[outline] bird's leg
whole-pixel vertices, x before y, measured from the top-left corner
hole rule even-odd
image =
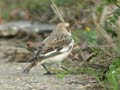
[[[61,65],[61,68],[69,72],[72,72],[65,67],[65,66]]]
[[[64,66],[62,66],[60,67],[70,73],[74,73],[74,72],[68,69]]]
[[[43,67],[46,71],[45,75],[46,74],[52,74],[44,64],[42,64]]]
[[[61,65],[61,61],[59,64],[59,67],[63,69],[64,70],[65,70],[69,72],[72,72],[65,67],[66,66]]]
[[[29,73],[29,72],[33,67],[37,65],[38,62],[35,62],[35,61],[31,63],[23,72],[23,73],[27,73],[25,74]]]

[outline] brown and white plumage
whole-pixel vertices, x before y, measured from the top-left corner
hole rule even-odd
[[[35,56],[34,58],[30,60],[33,63],[25,69],[24,72],[27,73],[29,72],[31,68],[39,62],[47,71],[48,72],[49,72],[46,67],[45,65],[51,63],[61,63],[62,60],[68,56],[72,49],[74,42],[73,38],[72,40],[71,32],[66,28],[70,25],[67,23],[59,23],[50,35],[49,37],[48,37],[43,41],[41,46],[38,46],[40,47],[36,50],[35,51]]]

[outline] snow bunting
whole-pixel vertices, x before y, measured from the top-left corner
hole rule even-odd
[[[61,68],[65,69],[67,68],[62,67],[61,63],[62,61],[63,60],[69,55],[72,49],[74,44],[74,40],[73,40],[71,35],[71,31],[68,29],[69,25],[68,23],[59,23],[50,35],[51,36],[49,36],[43,41],[41,46],[40,46],[35,50],[35,54],[34,58],[33,58],[29,61],[32,62],[24,71],[24,73],[28,73],[34,66],[38,64],[38,63],[42,65],[43,67],[47,72],[47,73],[51,73],[46,66],[48,65],[46,64],[50,64],[57,63]]]

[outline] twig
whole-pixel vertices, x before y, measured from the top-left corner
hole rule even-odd
[[[117,0],[111,0],[119,9],[120,7],[120,5],[119,5]]]
[[[81,66],[91,59],[92,57],[96,56],[96,53],[92,53],[89,55],[84,59],[83,60],[80,64],[80,66]]]
[[[96,29],[98,33],[98,35],[106,39],[106,40],[112,47],[116,47],[116,44],[113,43],[113,41],[112,37],[108,35],[106,31],[101,27],[101,25],[103,22],[105,18],[103,18],[107,16],[106,15],[105,10],[106,12],[108,8],[106,7],[101,15],[101,19],[98,23],[97,20],[98,19],[95,13],[92,13],[92,15],[93,21],[96,26]]]
[[[51,6],[56,15],[57,15],[61,22],[65,22],[65,21],[61,13],[60,14],[60,9],[58,8],[57,7],[54,1],[55,0],[51,0],[52,4]]]
[[[61,11],[56,5],[54,1],[55,0],[51,0],[52,4],[51,6],[53,10],[60,20],[61,22],[65,23],[65,21],[60,11]],[[69,27],[65,28],[69,31],[71,31],[71,29]]]

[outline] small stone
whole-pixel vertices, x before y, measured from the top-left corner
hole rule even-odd
[[[18,67],[15,69],[21,70],[22,68],[23,67]]]

